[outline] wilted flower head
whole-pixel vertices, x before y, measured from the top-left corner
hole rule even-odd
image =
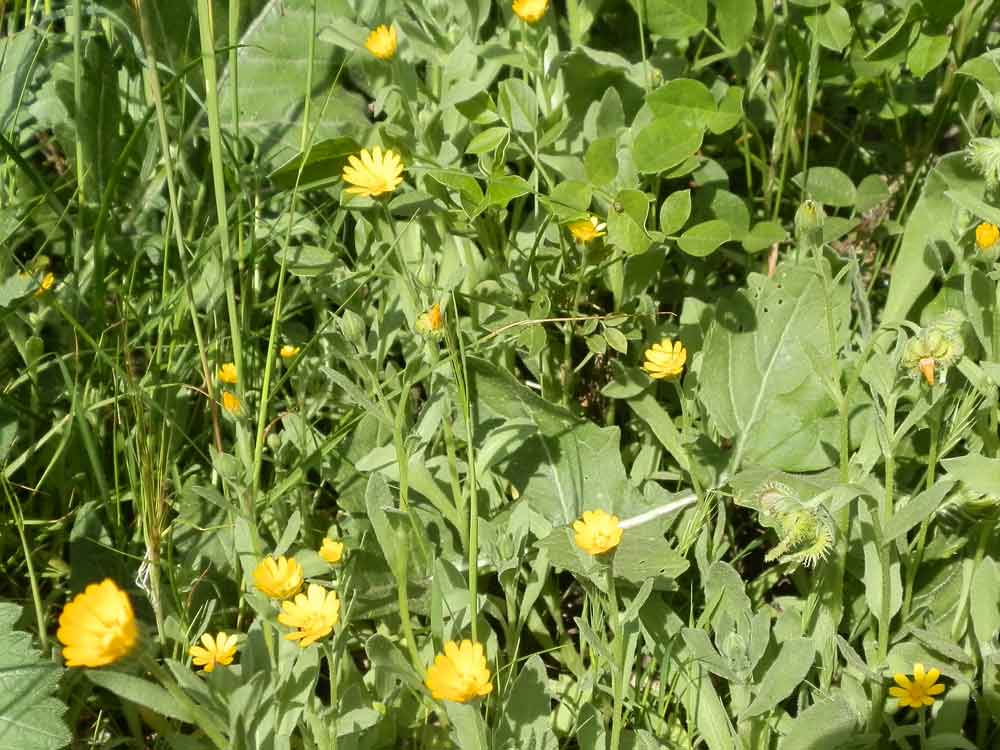
[[[341,604],[336,592],[325,588],[317,584],[310,584],[306,593],[295,596],[294,601],[284,601],[278,619],[281,624],[295,628],[294,632],[285,635],[286,640],[297,641],[301,649],[330,634],[338,621]]]
[[[443,331],[443,315],[439,306],[436,302],[426,311],[417,318],[415,325],[417,332],[423,335],[434,336],[440,335]]]
[[[987,250],[993,247],[1000,238],[1000,227],[987,221],[978,225],[975,232],[976,244],[982,250]]]
[[[214,638],[208,633],[202,633],[201,639],[202,646],[194,645],[189,648],[189,654],[192,658],[194,666],[202,667],[204,672],[209,673],[213,671],[216,665],[227,666],[231,664],[237,650],[237,636],[219,632]]]
[[[583,219],[572,222],[568,224],[569,231],[577,242],[586,244],[599,237],[605,236],[606,224],[600,222],[598,217],[592,215],[587,219]]]
[[[681,341],[674,342],[669,338],[665,338],[660,342],[654,344],[643,353],[645,358],[642,368],[650,377],[656,379],[675,380],[681,375],[687,358],[687,352]]]
[[[943,373],[960,359],[964,351],[964,347],[960,331],[963,316],[956,311],[949,311],[946,315],[931,325],[921,329],[906,343],[900,364],[915,377],[922,376],[929,385],[936,383],[936,373],[939,368]]]
[[[351,185],[344,192],[367,197],[376,197],[395,191],[402,182],[403,165],[399,155],[391,149],[383,150],[377,145],[370,150],[364,149],[357,155],[348,156],[348,164],[343,167],[342,176],[345,182]]]
[[[67,667],[101,667],[119,660],[130,652],[138,640],[138,629],[129,597],[109,578],[98,584],[90,584],[64,608],[59,618],[58,639],[63,645],[63,657]]]
[[[545,14],[549,5],[549,0],[514,0],[512,6],[513,12],[520,18],[528,23],[535,23],[541,19]]]
[[[224,409],[231,414],[239,414],[241,410],[241,403],[239,398],[234,394],[228,391],[224,391],[222,395],[222,401]]]
[[[444,652],[437,655],[433,664],[428,668],[425,679],[425,684],[435,700],[445,700],[461,703],[489,694],[493,687],[490,681],[490,673],[482,645],[476,641],[464,640],[459,643],[450,640],[444,646]]]
[[[267,556],[263,559],[254,570],[253,577],[256,588],[271,599],[286,599],[292,597],[300,591],[304,582],[304,575],[301,565],[293,558]]]
[[[397,35],[394,28],[386,25],[378,25],[368,36],[365,43],[365,47],[372,55],[381,60],[388,60],[394,57],[397,50]]]
[[[580,519],[573,523],[575,544],[590,555],[599,555],[612,549],[620,543],[623,535],[623,530],[620,526],[618,517],[610,514],[603,510],[598,509],[593,511],[585,511]]]

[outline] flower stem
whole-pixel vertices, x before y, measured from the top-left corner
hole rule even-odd
[[[216,721],[201,706],[196,703],[181,689],[173,678],[152,657],[142,652],[139,657],[142,664],[176,701],[184,705],[190,712],[193,722],[211,741],[214,745],[222,750],[226,750],[229,746],[222,734],[216,727]]]
[[[608,615],[613,635],[612,648],[615,661],[612,672],[613,707],[610,750],[619,750],[621,738],[625,675],[625,637],[621,629],[619,606],[614,575],[614,563],[612,558],[607,570],[608,600]]]

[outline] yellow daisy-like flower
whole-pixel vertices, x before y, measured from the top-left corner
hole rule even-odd
[[[483,647],[480,643],[464,639],[461,643],[450,641],[445,644],[443,653],[438,654],[426,673],[425,684],[435,700],[445,700],[461,703],[489,694],[493,688]]]
[[[348,156],[348,164],[343,167],[342,176],[345,181],[353,187],[346,188],[345,193],[368,197],[376,197],[395,191],[402,182],[403,165],[399,155],[390,149],[383,151],[378,145],[369,150],[364,148],[359,155]]]
[[[365,41],[365,47],[372,55],[381,60],[389,60],[394,57],[397,50],[398,41],[396,32],[394,28],[383,24],[373,29]]]
[[[226,411],[232,414],[238,414],[241,410],[241,403],[238,397],[229,391],[224,391],[222,397],[223,406]]]
[[[110,664],[127,655],[138,641],[138,630],[133,611],[128,595],[109,578],[98,584],[90,584],[64,608],[59,618],[58,639],[63,645],[63,656],[67,667],[98,667]]]
[[[282,603],[283,612],[278,615],[278,621],[282,624],[296,629],[296,631],[285,635],[285,639],[297,642],[301,649],[330,634],[338,621],[341,603],[335,591],[330,591],[317,584],[310,584],[306,594],[298,594],[293,601],[286,601]]]
[[[513,12],[520,18],[528,23],[535,23],[541,19],[545,14],[549,5],[549,0],[514,0],[512,6]]]
[[[982,250],[987,250],[993,247],[1000,238],[1000,227],[992,223],[985,222],[978,225],[975,232],[976,244]]]
[[[50,272],[44,275],[39,282],[39,287],[34,292],[32,296],[36,298],[41,296],[53,287],[55,280],[55,275]]]
[[[238,376],[235,364],[231,362],[227,362],[222,365],[217,374],[219,380],[224,383],[232,385],[238,383]]]
[[[344,547],[343,543],[335,541],[329,538],[324,538],[321,549],[319,551],[319,556],[328,563],[332,565],[338,564],[343,558]]]
[[[415,323],[415,327],[418,333],[425,335],[437,335],[443,332],[443,315],[439,305],[435,303],[425,312],[418,317]]]
[[[936,667],[926,671],[924,665],[916,662],[913,667],[913,678],[912,682],[905,674],[898,673],[893,676],[896,686],[890,687],[889,694],[898,699],[899,707],[912,707],[916,709],[932,705],[935,700],[933,696],[939,695],[945,691],[945,685],[936,682],[940,676],[940,672]]]
[[[301,351],[300,347],[289,344],[285,344],[280,348],[279,353],[282,358],[286,360],[294,358]]]
[[[674,380],[681,375],[687,358],[687,351],[680,341],[675,342],[667,338],[647,349],[644,354],[645,359],[642,368],[651,378],[658,379]]]
[[[253,576],[256,588],[271,599],[287,599],[297,594],[302,588],[304,581],[303,567],[293,558],[267,556],[261,561],[254,571]]]
[[[203,633],[200,640],[203,646],[194,645],[189,648],[189,655],[193,658],[193,665],[202,667],[203,671],[209,673],[213,671],[216,665],[227,666],[231,664],[237,650],[237,636],[219,632],[214,639],[209,633]]]
[[[589,554],[595,556],[611,550],[619,544],[623,535],[623,530],[619,525],[619,518],[602,510],[584,511],[581,519],[574,522],[574,541],[579,547]]]
[[[589,219],[583,219],[569,223],[568,228],[575,240],[580,243],[586,244],[599,237],[605,236],[606,224],[600,222],[596,216],[590,216]]]

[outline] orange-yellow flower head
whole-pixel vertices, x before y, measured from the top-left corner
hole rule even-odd
[[[289,344],[285,344],[280,348],[279,353],[282,359],[288,360],[293,358],[298,355],[301,349],[299,346]]]
[[[890,687],[889,694],[897,699],[900,707],[911,707],[917,709],[927,706],[931,706],[934,702],[934,697],[944,692],[945,686],[936,682],[940,676],[940,671],[935,667],[926,672],[924,665],[916,662],[913,667],[913,678],[912,682],[905,674],[898,673],[893,676],[897,686]]]
[[[317,584],[310,584],[306,593],[297,595],[293,601],[282,602],[282,610],[277,619],[282,624],[297,629],[293,632],[285,635],[285,640],[298,641],[299,648],[304,648],[331,633],[339,618],[340,602],[335,591],[330,591]]]
[[[439,305],[435,303],[426,311],[416,318],[415,327],[417,332],[423,335],[436,336],[443,333],[443,315]]]
[[[678,378],[682,373],[687,357],[687,352],[681,341],[673,342],[670,338],[665,338],[659,343],[655,343],[643,353],[645,358],[642,368],[651,378],[658,379],[673,380]]]
[[[202,646],[194,645],[190,647],[189,652],[195,666],[201,667],[204,672],[212,672],[217,665],[226,666],[231,664],[237,650],[237,636],[219,632],[214,639],[209,633],[202,634],[201,639]]]
[[[218,379],[222,382],[228,384],[233,385],[238,382],[238,376],[235,364],[231,362],[227,362],[222,365],[217,374]]]
[[[57,638],[63,645],[63,656],[67,667],[98,667],[110,664],[127,655],[138,641],[138,630],[129,597],[109,578],[98,584],[90,584],[66,606],[60,616]]]
[[[261,561],[254,571],[253,576],[256,588],[270,598],[279,600],[291,598],[302,589],[304,578],[302,567],[294,558],[268,556]]]
[[[37,298],[43,295],[52,288],[55,282],[55,275],[50,272],[45,274],[39,281],[39,286],[33,293],[33,297]]]
[[[549,5],[549,0],[514,0],[512,6],[513,12],[520,18],[528,23],[537,23],[545,14]]]
[[[397,35],[394,28],[386,25],[378,25],[368,36],[365,43],[365,47],[372,55],[381,60],[389,60],[393,58],[397,50]]]
[[[975,232],[976,244],[982,250],[987,250],[993,247],[1000,239],[1000,227],[992,223],[985,222],[978,225]]]
[[[585,244],[605,235],[606,224],[600,222],[596,216],[590,216],[589,219],[583,219],[572,222],[568,224],[569,231],[577,242]]]
[[[464,639],[460,644],[450,640],[444,646],[444,652],[436,656],[434,662],[426,671],[425,684],[435,700],[446,700],[459,703],[464,703],[476,698],[487,695],[492,691],[491,677],[482,644]]]
[[[579,547],[589,554],[595,556],[611,550],[619,544],[622,538],[623,530],[619,525],[619,518],[600,509],[593,511],[585,511],[580,519],[574,522],[574,541]]]
[[[241,403],[239,397],[228,391],[224,391],[222,397],[222,401],[224,409],[231,414],[239,414],[241,410]]]
[[[399,155],[390,149],[383,151],[378,145],[369,150],[364,148],[358,155],[348,156],[348,164],[343,167],[342,174],[344,181],[350,185],[344,192],[367,197],[376,197],[395,191],[402,182],[403,165]]]
[[[329,564],[334,565],[340,563],[343,557],[344,547],[343,543],[335,541],[329,538],[324,538],[321,549],[319,551],[319,556]]]

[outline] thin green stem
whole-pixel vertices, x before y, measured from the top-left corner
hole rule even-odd
[[[613,556],[607,569],[608,605],[608,618],[612,633],[612,649],[615,662],[612,667],[613,712],[612,717],[610,750],[619,750],[621,741],[624,695],[624,688],[627,678],[625,674],[625,635],[622,631],[621,626],[618,598],[615,583]]]
[[[6,476],[0,473],[0,478],[4,491],[21,544],[26,564],[35,613],[39,640],[43,651],[47,651],[48,647],[44,608],[38,583],[38,578],[32,561],[31,550],[26,537],[23,512],[20,503],[10,489],[10,483]]]

